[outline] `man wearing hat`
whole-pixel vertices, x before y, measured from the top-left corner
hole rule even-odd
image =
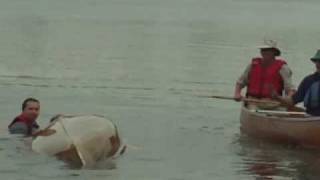
[[[246,96],[260,99],[261,98],[272,98],[272,92],[277,91],[278,95],[282,95],[285,89],[286,94],[290,96],[294,93],[294,87],[292,83],[292,73],[290,69],[285,61],[276,57],[281,55],[281,51],[277,47],[275,41],[269,40],[265,41],[263,46],[259,46],[261,57],[257,57],[252,59],[252,60],[238,80],[235,87],[234,99],[238,101],[242,100],[241,90],[245,87],[247,87],[247,91]]]
[[[305,77],[301,83],[300,84],[296,93],[291,97],[284,98],[277,95],[274,96],[274,98],[289,106],[292,106],[300,102],[304,102],[304,106],[306,107],[306,112],[311,115],[316,116],[320,116],[320,50],[318,50],[315,55],[315,56],[311,58],[311,61],[315,64],[316,70],[316,72]]]

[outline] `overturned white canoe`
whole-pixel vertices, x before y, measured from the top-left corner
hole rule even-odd
[[[50,134],[37,136],[32,143],[32,149],[37,152],[49,155],[54,155],[65,161],[79,166],[90,167],[100,160],[104,160],[116,156],[119,152],[123,152],[125,150],[125,146],[121,147],[121,143],[117,129],[113,122],[101,116],[90,115],[74,116],[65,116],[61,115],[54,118],[51,125],[45,130],[51,132]]]

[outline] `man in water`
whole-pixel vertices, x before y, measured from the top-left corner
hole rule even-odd
[[[36,121],[39,115],[40,111],[40,103],[37,99],[33,98],[28,98],[23,101],[22,106],[22,113],[15,118],[10,124],[8,127],[10,133],[13,134],[22,134],[28,136],[37,134],[39,131],[39,126]]]
[[[243,74],[240,77],[237,82],[235,87],[234,98],[235,100],[239,101],[244,97],[240,94],[242,89],[247,86],[247,91],[246,96],[260,99],[263,98],[272,98],[272,92],[275,91],[280,95],[282,95],[285,89],[286,94],[290,96],[294,93],[294,87],[292,83],[292,73],[286,62],[284,60],[276,58],[276,57],[281,55],[281,51],[277,47],[275,41],[270,40],[265,42],[264,46],[259,47],[260,51],[261,57],[253,58],[251,63],[247,67]]]

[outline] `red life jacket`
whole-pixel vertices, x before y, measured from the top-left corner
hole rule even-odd
[[[249,81],[247,91],[247,96],[250,96],[260,98],[271,98],[271,94],[272,90],[274,90],[280,95],[281,95],[284,87],[283,82],[283,80],[280,74],[280,70],[284,64],[286,64],[285,60],[276,59],[272,64],[267,67],[263,67],[262,64],[262,58],[253,58],[251,66],[251,70],[249,74]]]
[[[32,129],[35,124],[35,121],[30,120],[24,116],[22,115],[24,114],[21,114],[15,118],[10,124],[8,127],[10,128],[12,125],[18,122],[20,122],[26,124],[26,125],[28,128],[28,133],[30,134],[32,133]]]

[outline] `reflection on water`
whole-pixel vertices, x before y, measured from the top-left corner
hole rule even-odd
[[[265,179],[278,180],[286,179],[290,180],[294,179],[299,180],[315,180],[319,178],[320,172],[320,153],[316,150],[309,150],[298,147],[294,147],[286,145],[280,144],[274,144],[267,142],[255,139],[243,135],[238,138],[239,151],[237,153],[241,158],[239,173],[242,174],[247,174],[253,176],[256,180]]]

